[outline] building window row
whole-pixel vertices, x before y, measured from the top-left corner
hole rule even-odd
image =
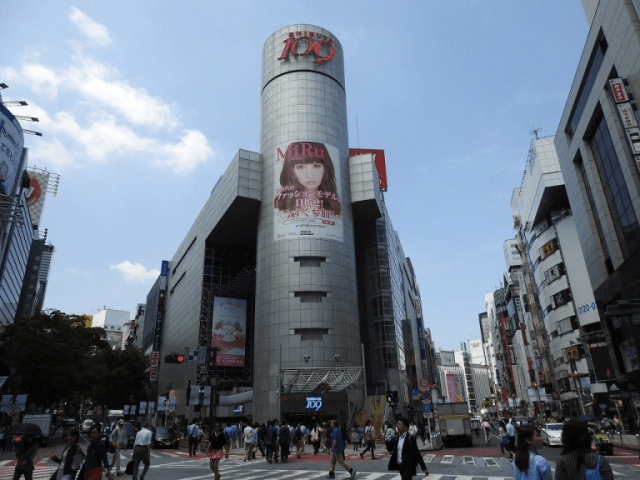
[[[598,171],[601,177],[605,177],[607,182],[603,182],[604,192],[619,241],[626,257],[640,247],[640,228],[618,157],[604,115],[599,119],[591,140],[591,146]]]
[[[549,303],[545,309],[545,314],[564,305],[572,301],[572,297],[571,293],[569,289],[565,289],[553,295],[549,299]]]
[[[572,136],[580,122],[583,112],[592,90],[597,76],[604,59],[607,48],[607,42],[602,30],[599,35],[585,71],[582,82],[579,88],[565,131],[568,135]]]

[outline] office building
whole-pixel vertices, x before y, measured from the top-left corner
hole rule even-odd
[[[592,17],[590,29],[555,137],[555,145],[578,238],[584,256],[594,302],[575,302],[578,315],[596,313],[603,323],[592,323],[593,329],[581,326],[582,340],[594,361],[596,380],[607,385],[608,397],[603,403],[607,414],[619,414],[625,426],[638,425],[640,406],[640,275],[640,162],[640,134],[635,103],[640,94],[640,37],[638,33],[640,2],[600,0]]]

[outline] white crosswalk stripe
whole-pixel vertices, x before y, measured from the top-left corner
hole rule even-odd
[[[317,480],[326,478],[327,471],[294,470],[273,468],[249,468],[246,463],[229,461],[219,465],[220,472],[223,477],[231,476],[236,480]],[[503,480],[512,478],[510,474],[492,476],[482,475],[474,475],[436,474],[430,473],[429,480],[439,480],[443,478],[450,480],[470,480],[474,479],[491,480]],[[356,480],[400,480],[400,476],[393,472],[363,472],[357,470]],[[189,475],[179,476],[179,472],[189,466],[185,464],[176,466],[175,480],[199,480],[210,479],[211,475]],[[350,476],[347,471],[336,470],[335,474],[336,480],[348,480]],[[159,465],[158,468],[172,468],[174,464]],[[194,461],[198,468],[202,468],[202,464]]]
[[[48,480],[56,469],[55,465],[50,467],[45,465],[36,465],[35,469],[33,473],[33,479],[38,480],[43,479]],[[0,479],[12,479],[15,469],[15,465],[8,465],[4,464],[0,466]]]

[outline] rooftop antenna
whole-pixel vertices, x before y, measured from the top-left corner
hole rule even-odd
[[[538,132],[542,131],[542,128],[534,128],[533,123],[530,127],[531,129],[529,133],[535,136],[535,139],[538,140],[539,138]]]

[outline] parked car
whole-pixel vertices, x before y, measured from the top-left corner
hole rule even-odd
[[[525,425],[531,424],[532,422],[531,418],[525,417],[513,417],[512,422],[517,431],[519,428]]]
[[[547,423],[543,429],[541,430],[541,434],[544,444],[549,446],[553,446],[557,445],[562,446],[562,439],[561,439],[563,424],[559,423]]]
[[[86,419],[82,424],[81,428],[80,429],[81,433],[89,433],[89,432],[91,428],[94,423],[94,420],[92,419]]]
[[[594,443],[597,449],[599,454],[606,455],[613,455],[613,445],[608,435],[594,423],[589,423],[588,426]]]
[[[152,429],[153,435],[152,444],[153,448],[168,447],[178,448],[179,446],[180,437],[179,436],[173,427],[163,427],[155,427]]]

